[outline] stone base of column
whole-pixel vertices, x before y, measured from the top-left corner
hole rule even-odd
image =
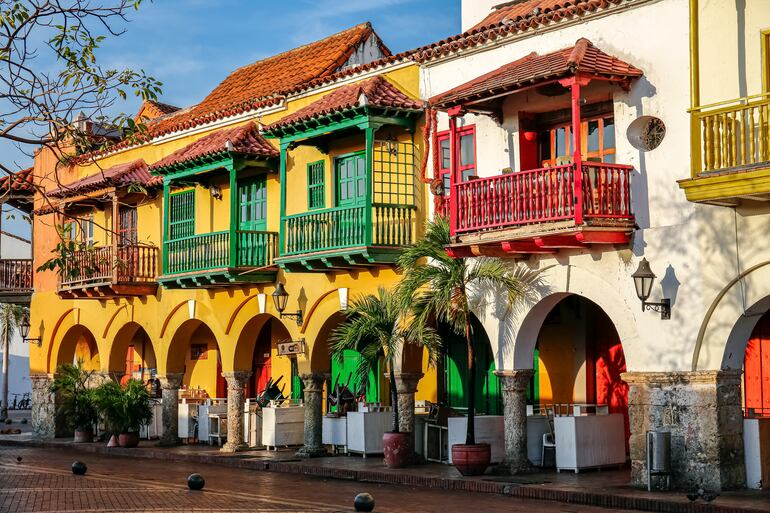
[[[326,448],[322,447],[310,447],[304,446],[296,451],[296,456],[304,459],[315,458],[327,456]]]
[[[49,388],[53,380],[52,377],[46,374],[30,374],[32,387],[31,402],[31,425],[34,438],[42,439],[54,439],[56,428],[55,413],[55,399]]]
[[[743,487],[745,483],[745,469],[743,445],[743,421],[742,417],[740,371],[698,371],[694,372],[646,373],[634,372],[623,374],[622,378],[629,385],[630,453],[632,464],[632,484],[647,487],[646,448],[646,431],[671,431],[672,488],[688,491],[702,489],[711,492]],[[664,481],[654,477],[653,487],[657,489]]]
[[[249,450],[249,446],[245,443],[233,443],[227,442],[220,448],[220,452],[227,453],[232,453]]]

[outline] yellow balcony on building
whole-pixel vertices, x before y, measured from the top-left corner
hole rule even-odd
[[[692,177],[678,182],[689,201],[722,206],[738,206],[745,200],[770,201],[770,92],[759,95],[736,99],[699,107],[691,111],[691,135]]]

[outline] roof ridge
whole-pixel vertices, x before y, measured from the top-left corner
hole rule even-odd
[[[576,42],[571,51],[567,61],[568,66],[575,69],[579,68],[587,52],[591,48],[596,48],[591,41],[584,37],[580,37]]]

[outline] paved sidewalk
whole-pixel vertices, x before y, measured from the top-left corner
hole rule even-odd
[[[362,482],[384,483],[427,488],[508,495],[516,497],[611,508],[661,512],[725,513],[770,512],[770,492],[749,490],[725,493],[709,504],[702,501],[690,502],[682,492],[648,492],[628,486],[628,470],[594,471],[579,473],[533,473],[520,476],[500,476],[488,475],[476,478],[461,478],[453,467],[439,464],[418,465],[399,470],[386,469],[380,457],[341,456],[304,460],[296,458],[293,450],[272,451],[250,451],[233,454],[222,454],[215,448],[203,445],[185,445],[173,448],[158,448],[151,442],[143,442],[138,449],[107,448],[104,443],[86,444],[74,444],[68,441],[36,441],[24,436],[0,437],[0,445],[18,445],[75,450],[94,453],[172,461],[205,463],[237,468],[297,474]]]

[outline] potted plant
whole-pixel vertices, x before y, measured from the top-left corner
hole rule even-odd
[[[143,384],[137,380],[131,379],[123,386],[114,381],[106,382],[96,389],[97,403],[106,423],[108,429],[113,434],[118,436],[118,440],[121,447],[132,448],[138,446],[139,440],[139,431],[142,425],[149,423],[152,418],[152,399]]]
[[[357,374],[360,383],[366,383],[371,372],[383,361],[389,374],[391,402],[393,409],[393,429],[383,435],[384,456],[385,464],[391,468],[400,468],[405,466],[412,456],[411,434],[402,432],[399,427],[398,392],[395,377],[395,366],[405,344],[418,344],[426,348],[430,364],[434,364],[440,352],[440,339],[435,331],[424,324],[408,323],[397,297],[383,288],[379,288],[377,295],[370,294],[353,300],[351,306],[346,312],[346,320],[332,333],[331,344],[332,357],[341,358],[345,350],[354,350],[361,354],[357,370]]]
[[[475,438],[476,358],[473,345],[473,334],[470,320],[472,289],[475,293],[474,298],[481,300],[497,291],[505,295],[509,308],[513,308],[531,296],[539,280],[539,272],[495,258],[451,258],[444,248],[451,243],[449,222],[444,218],[439,217],[428,223],[425,237],[404,249],[399,257],[398,263],[404,277],[399,287],[399,298],[412,309],[416,324],[435,322],[445,323],[455,334],[465,339],[468,353],[467,384],[468,410],[466,444],[452,445],[452,460],[462,475],[481,475],[490,464],[491,454],[490,444],[476,444]]]
[[[80,360],[77,365],[65,364],[58,367],[56,375],[50,387],[50,391],[57,396],[57,406],[56,415],[68,428],[74,430],[74,443],[80,443],[93,442],[93,427],[98,419],[98,413],[95,401],[94,390],[88,385],[94,371],[86,371]]]

